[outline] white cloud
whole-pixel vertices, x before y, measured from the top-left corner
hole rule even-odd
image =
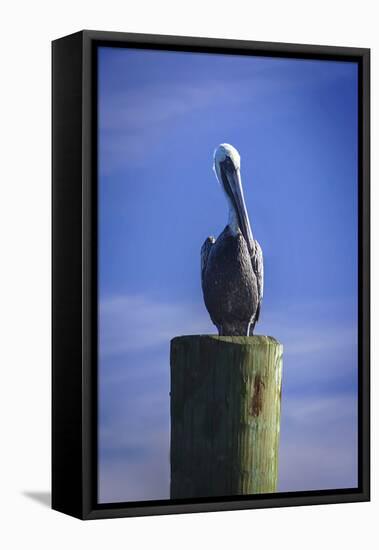
[[[100,98],[99,122],[100,128],[100,174],[107,175],[130,164],[140,165],[145,162],[152,149],[156,151],[171,133],[176,124],[181,124],[184,137],[186,132],[185,122],[188,118],[200,112],[206,112],[207,124],[211,124],[216,109],[219,116],[221,107],[225,115],[235,112],[235,107],[250,103],[255,105],[254,118],[260,117],[260,100],[269,98],[273,94],[293,92],[293,109],[299,109],[294,93],[302,87],[318,85],[324,81],[329,83],[331,79],[348,77],[350,73],[340,64],[332,73],[321,66],[314,72],[309,61],[301,73],[288,74],[285,61],[271,59],[262,64],[252,65],[239,73],[232,70],[233,78],[226,72],[225,78],[218,76],[212,77],[212,69],[207,76],[201,75],[193,77],[181,75],[177,80],[165,82],[158,78],[147,85],[132,89],[129,82],[126,92],[121,84],[115,91],[108,91]],[[271,115],[275,115],[277,102],[271,106]]]
[[[301,425],[307,426],[310,422],[314,425],[323,425],[326,419],[329,419],[329,422],[342,422],[348,419],[352,421],[356,419],[357,407],[357,396],[346,394],[337,395],[336,394],[319,397],[290,397],[283,403],[283,409],[287,419],[292,422],[293,421]]]
[[[206,112],[208,125],[215,113],[220,114],[220,108],[224,108],[224,114],[232,113],[237,106],[256,101],[261,97],[265,97],[276,88],[271,76],[264,75],[265,71],[258,71],[254,78],[241,78],[237,80],[223,79],[202,80],[197,83],[192,80],[174,84],[164,85],[160,83],[154,83],[147,87],[136,90],[116,91],[107,95],[101,100],[99,121],[100,131],[100,174],[107,175],[114,170],[131,164],[140,165],[146,161],[152,150],[156,152],[162,147],[167,154],[164,146],[175,125],[181,125],[184,138],[186,131],[185,121],[197,113]],[[287,78],[281,81],[281,89],[293,85]],[[255,115],[259,117],[259,110]]]
[[[168,343],[173,337],[185,334],[202,334],[214,331],[204,306],[194,304],[168,303],[155,301],[142,296],[121,295],[101,300],[100,305],[99,330],[100,340],[100,351],[101,357],[109,356],[137,350],[141,350],[153,347],[163,343]]]
[[[216,333],[203,304],[170,303],[157,301],[141,296],[121,295],[103,299],[100,304],[101,360],[103,364],[100,391],[100,438],[101,454],[99,479],[100,495],[103,501],[139,500],[169,498],[169,341],[174,336],[193,333]],[[350,379],[354,362],[342,355],[342,363],[335,365],[335,360],[324,361],[323,357],[341,357],[341,350],[346,352],[346,341],[353,341],[355,332],[346,324],[342,326],[337,322],[320,324],[316,316],[306,329],[300,325],[296,330],[284,332],[279,314],[272,316],[279,324],[269,324],[275,334],[281,330],[285,343],[281,437],[279,465],[279,491],[315,490],[350,486],[356,483],[356,456],[357,442],[356,395],[352,393],[341,393],[340,385],[329,387],[334,375],[344,379]],[[123,362],[126,352],[141,358],[141,364],[132,363],[131,368]]]
[[[325,327],[321,326],[312,328],[308,327],[297,327],[296,331],[287,332],[285,336],[286,342],[285,352],[287,356],[297,356],[321,353],[326,354],[356,347],[357,339],[357,328],[346,326],[338,327]]]
[[[344,355],[354,353],[357,348],[358,336],[358,327],[357,322],[354,318],[356,314],[356,306],[350,300],[326,300],[321,303],[309,299],[306,303],[278,305],[276,309],[268,312],[263,308],[263,321],[257,325],[258,331],[264,334],[269,334],[275,337],[283,343],[285,356],[289,358],[310,358],[314,355],[320,354],[325,357],[330,354],[334,355],[339,352]]]
[[[210,107],[215,103],[219,104],[226,101],[229,94],[222,82],[211,82],[197,85],[192,83],[167,87],[158,85],[125,94],[120,92],[111,94],[105,100],[100,112],[100,170],[102,174],[109,174],[115,169],[131,163],[136,164],[143,163],[152,150],[157,151],[162,144],[166,143],[165,136],[172,131],[172,125],[178,122],[182,123],[187,116]],[[240,100],[241,94],[233,96]]]
[[[149,441],[147,437],[153,434],[145,434],[145,439],[150,443],[143,456],[131,460],[127,453],[122,457],[100,462],[98,486],[99,490],[99,502],[114,502],[165,499],[169,498],[170,468],[169,459],[169,436],[167,430],[163,433],[157,431]]]
[[[279,491],[288,491],[315,490],[355,487],[357,483],[357,396],[350,394],[341,394],[335,393],[334,395],[310,397],[289,396],[283,399],[282,406],[281,438],[279,458]]]
[[[279,460],[279,491],[295,491],[328,489],[354,487],[357,482],[357,453],[356,400],[354,396],[336,394],[325,398],[302,398],[292,397],[286,400],[282,413],[282,427]],[[114,425],[106,435],[106,444],[113,450],[120,450],[112,457],[100,461],[100,471],[99,484],[101,501],[108,502],[169,498],[170,467],[169,462],[169,420],[165,419],[160,427],[154,423],[145,423],[142,430],[137,421],[133,427],[133,417],[123,425]],[[142,407],[146,407],[146,399],[141,399],[139,403],[133,405],[132,410],[138,417]]]
[[[145,132],[150,128],[169,122],[186,114],[208,106],[216,100],[220,102],[225,101],[227,92],[223,82],[212,82],[197,84],[191,83],[171,85],[169,89],[165,86],[158,84],[126,93],[117,93],[109,94],[101,112],[100,125],[100,130],[124,131],[125,129],[129,132]]]

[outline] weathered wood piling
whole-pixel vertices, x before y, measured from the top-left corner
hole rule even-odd
[[[181,336],[171,340],[171,450],[171,498],[211,497],[275,492],[277,484],[282,374],[282,345],[273,338],[264,336],[236,337],[212,336]]]

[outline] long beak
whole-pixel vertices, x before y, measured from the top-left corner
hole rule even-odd
[[[246,206],[243,191],[240,173],[241,172],[233,167],[233,169],[221,169],[222,177],[225,190],[231,201],[238,218],[239,226],[243,236],[247,244],[250,254],[254,251],[254,242]]]

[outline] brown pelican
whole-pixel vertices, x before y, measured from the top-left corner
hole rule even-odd
[[[228,224],[216,240],[212,237],[208,237],[201,248],[201,269],[203,296],[205,304],[213,323],[217,326],[219,334],[230,336],[235,335],[244,336],[252,334],[259,317],[263,293],[263,257],[260,245],[253,237],[245,202],[240,174],[240,156],[237,150],[229,144],[221,144],[214,153],[214,169],[216,176],[224,191],[229,205],[229,215]]]

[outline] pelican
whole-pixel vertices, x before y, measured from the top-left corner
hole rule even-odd
[[[252,335],[256,324],[259,318],[263,294],[263,257],[260,245],[253,237],[245,202],[240,173],[240,156],[237,150],[230,144],[222,144],[215,150],[213,167],[217,178],[225,194],[229,208],[229,216],[228,223],[218,238],[208,237],[201,248],[201,273],[204,301],[212,321],[216,326],[220,335],[231,336],[245,336]]]

